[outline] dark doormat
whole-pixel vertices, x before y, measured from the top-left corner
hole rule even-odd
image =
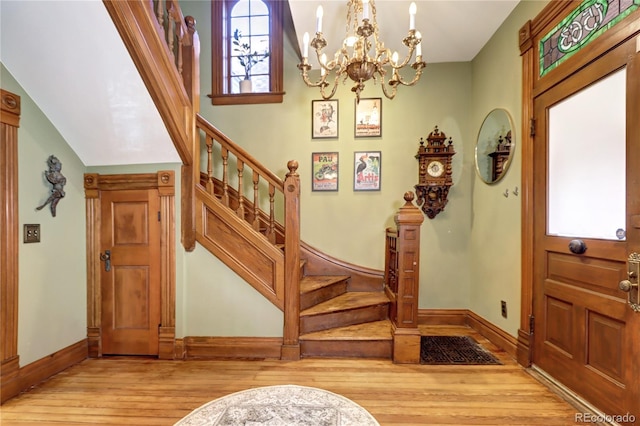
[[[421,339],[420,363],[427,365],[492,365],[501,364],[493,355],[483,348],[472,338],[468,336],[422,336]]]

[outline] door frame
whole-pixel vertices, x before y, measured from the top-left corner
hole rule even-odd
[[[177,352],[175,337],[175,284],[176,280],[175,265],[175,176],[172,170],[163,170],[156,173],[136,174],[106,174],[88,173],[84,175],[84,182],[86,205],[87,293],[87,326],[88,356],[95,358],[102,356],[101,299],[100,271],[101,265],[99,256],[100,250],[101,202],[100,191],[139,190],[158,189],[160,200],[160,303],[159,348],[158,355],[159,359],[169,359],[182,358]]]
[[[572,75],[585,66],[597,60],[606,52],[625,41],[640,36],[640,9],[636,10],[581,49],[557,67],[541,77],[539,69],[539,52],[540,40],[580,5],[583,1],[551,1],[534,19],[526,22],[519,32],[519,42],[522,60],[522,183],[521,198],[522,202],[521,255],[521,305],[520,326],[518,330],[517,355],[518,363],[528,368],[532,364],[534,271],[533,264],[535,230],[534,225],[534,217],[536,201],[534,197],[534,155],[535,147],[533,134],[535,130],[534,98]]]

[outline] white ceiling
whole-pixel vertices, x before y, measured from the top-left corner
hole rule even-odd
[[[402,43],[403,38],[407,36],[409,28],[409,8],[412,1],[416,3],[417,11],[415,20],[416,28],[423,36],[422,46],[424,61],[428,63],[457,62],[471,61],[505,20],[519,2],[518,0],[375,0],[380,37],[386,47],[399,52],[401,59],[406,48]],[[346,31],[347,0],[290,0],[290,6],[298,40],[301,47],[304,32],[308,32],[311,39],[316,33],[316,10],[318,5],[322,5],[324,10],[323,25],[323,34],[328,44],[324,51],[329,58],[340,47]]]
[[[101,0],[0,0],[0,60],[53,124],[86,166],[179,162],[179,158],[155,107]],[[445,0],[414,0],[417,4],[416,27],[423,35],[423,55],[427,63],[471,61],[517,4],[518,0]],[[329,43],[326,52],[334,51],[345,34],[346,16],[346,0],[290,0],[292,14],[300,44],[305,30],[313,36],[315,29],[315,9],[321,2],[324,9],[324,34]],[[409,0],[376,0],[381,38],[387,47],[402,52],[401,40],[406,35],[409,24]]]

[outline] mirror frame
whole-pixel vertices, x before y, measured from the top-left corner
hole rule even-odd
[[[509,169],[513,159],[516,143],[514,122],[510,114],[506,109],[500,108],[495,108],[489,112],[483,121],[477,136],[474,156],[476,172],[479,178],[486,184],[492,185],[503,179]],[[499,137],[504,138],[511,131],[511,140],[509,154],[504,164],[502,172],[493,180],[489,177],[484,176],[480,168],[479,156],[487,157],[487,161],[491,161],[489,157],[489,153],[483,154],[479,149],[486,151],[492,141],[497,146]],[[491,152],[496,151],[493,147]]]

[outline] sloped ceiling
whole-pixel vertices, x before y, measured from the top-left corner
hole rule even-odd
[[[178,155],[155,106],[106,9],[101,0],[65,1],[30,1],[0,0],[1,33],[0,60],[54,125],[86,166],[180,162]]]
[[[86,166],[179,162],[179,158],[155,107],[101,0],[0,0],[0,60],[55,126]],[[416,26],[423,36],[423,51],[426,63],[471,61],[517,4],[517,0],[445,0],[415,0],[418,8]],[[324,33],[329,43],[326,52],[334,52],[345,33],[346,0],[289,0],[296,33],[300,44],[305,30],[314,35],[316,6],[321,3],[324,9]],[[401,40],[407,35],[410,0],[376,0],[381,39],[389,48],[402,52]]]

